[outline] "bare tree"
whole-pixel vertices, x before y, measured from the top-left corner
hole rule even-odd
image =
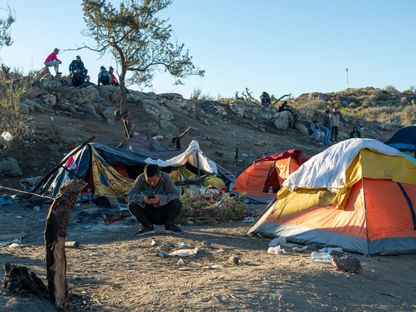
[[[204,71],[194,66],[188,50],[184,51],[184,44],[179,44],[172,39],[172,27],[163,19],[158,18],[157,14],[171,4],[172,0],[122,0],[117,10],[108,0],[83,0],[82,5],[87,29],[84,34],[95,40],[96,46],[87,48],[103,53],[110,51],[119,63],[121,70],[119,77],[121,96],[119,115],[122,119],[125,125],[126,136],[131,136],[131,126],[128,121],[126,83],[150,85],[155,74],[159,71],[166,71],[176,78],[176,84],[182,84],[180,79],[192,75],[204,76]],[[127,79],[126,75],[129,72],[133,74]]]
[[[1,11],[5,11],[7,12],[7,16],[3,18],[0,18],[0,47],[6,46],[10,46],[13,42],[12,37],[11,39],[10,29],[11,25],[16,21],[14,12],[13,11],[9,6],[7,9],[0,8]]]

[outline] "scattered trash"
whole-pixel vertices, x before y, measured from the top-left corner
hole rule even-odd
[[[331,257],[329,253],[327,252],[312,252],[311,254],[311,258],[313,262],[318,263],[331,263]]]
[[[199,248],[197,247],[193,249],[180,249],[172,252],[167,255],[171,256],[184,257],[188,257],[195,256],[198,252]]]
[[[210,269],[219,270],[223,269],[223,266],[219,265],[212,265],[210,266],[206,266],[202,268],[205,269]]]
[[[207,241],[205,241],[205,240],[201,242],[201,247],[205,248],[210,247],[211,247],[211,243]]]
[[[222,248],[219,249],[215,252],[220,253],[225,253],[226,251]]]
[[[338,270],[350,273],[358,273],[362,270],[362,266],[359,259],[356,258],[348,255],[344,255],[339,257],[337,256],[330,256],[332,265],[336,267]]]
[[[8,247],[8,248],[12,248],[21,247],[23,246],[23,244],[15,242],[16,243],[11,243]]]
[[[319,252],[326,252],[332,255],[333,253],[337,254],[341,254],[343,253],[343,249],[339,247],[326,247],[321,249],[320,248]]]
[[[307,250],[308,248],[308,246],[304,245],[306,246],[300,247],[293,247],[292,249],[293,251],[301,253]]]
[[[240,257],[236,256],[233,256],[229,257],[228,261],[231,265],[236,266],[240,265],[241,264],[241,260]]]
[[[288,252],[284,249],[280,247],[280,244],[279,246],[269,247],[267,251],[267,253],[272,254],[278,255],[285,254]]]
[[[150,245],[152,246],[152,247],[157,245],[158,243],[158,241],[154,240],[152,240]]]
[[[3,195],[1,196],[0,197],[0,206],[4,206],[13,204],[14,202],[13,198],[11,196],[7,195]]]
[[[274,247],[285,244],[286,242],[286,238],[284,237],[276,237],[278,238],[274,238],[271,242],[270,240],[269,247]]]
[[[181,249],[186,248],[192,248],[193,246],[188,243],[184,242],[180,242],[175,245],[177,248],[183,248]]]
[[[155,255],[162,258],[166,257],[166,254],[163,252],[157,252]]]
[[[242,222],[247,223],[253,223],[256,219],[257,218],[250,216],[245,217],[242,221]]]
[[[80,246],[79,242],[77,241],[69,241],[65,242],[65,247],[68,248],[79,248]]]
[[[159,247],[160,251],[165,252],[167,252],[174,248],[174,245],[170,243],[166,242],[162,243]]]
[[[6,131],[4,131],[1,135],[2,138],[7,142],[8,142],[12,141],[14,137],[13,136],[10,132]]]
[[[155,140],[162,140],[165,138],[161,135],[155,135],[157,136],[153,136],[152,139]]]
[[[177,265],[181,265],[179,266],[185,265],[185,263],[183,259],[179,259],[177,263]]]
[[[0,247],[3,247],[9,245],[10,248],[10,245],[13,245],[13,247],[17,247],[21,245],[22,245],[22,238],[17,238],[17,239],[2,241],[0,241]]]

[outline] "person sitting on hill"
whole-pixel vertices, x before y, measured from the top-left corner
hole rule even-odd
[[[56,75],[57,76],[61,74],[61,72],[59,72],[59,65],[63,62],[57,58],[57,54],[58,56],[60,50],[57,48],[55,48],[53,52],[50,54],[49,54],[44,63],[46,67],[54,67]]]
[[[357,127],[353,127],[353,129],[350,133],[350,138],[361,138],[361,134],[359,130],[358,131]]]
[[[88,71],[85,67],[83,62],[82,61],[80,56],[78,55],[77,55],[75,60],[72,61],[69,66],[69,71],[72,77],[76,72],[78,68],[79,70],[80,68],[82,75],[85,77],[87,75]]]
[[[278,108],[278,112],[281,112],[289,110],[289,105],[288,105],[286,100],[285,100],[282,105],[281,104]]]
[[[104,66],[101,66],[100,69],[100,71],[98,75],[98,86],[100,86],[100,84],[105,85],[109,85],[111,81],[111,77],[109,73]]]
[[[262,106],[264,107],[268,107],[271,103],[270,95],[267,92],[263,91],[260,97]]]
[[[111,85],[114,86],[119,86],[119,84],[116,77],[114,73],[114,70],[112,66],[109,67],[109,72],[111,79]]]
[[[311,137],[315,142],[319,142],[322,136],[323,136],[323,132],[321,130],[319,126],[319,121],[317,120],[313,120],[308,131]]]
[[[327,146],[328,148],[331,135],[331,123],[330,114],[330,110],[327,109],[323,117],[323,126],[324,134],[323,143],[326,148]]]
[[[174,224],[180,213],[182,206],[179,196],[179,192],[168,174],[160,171],[160,168],[156,165],[146,165],[144,169],[144,173],[140,174],[135,181],[128,195],[128,208],[130,212],[137,220],[142,225],[137,235],[142,235],[154,233],[154,224],[164,224],[166,231],[174,234],[181,233],[182,229]]]
[[[278,112],[282,112],[286,111],[290,113],[289,124],[289,128],[291,128],[297,130],[296,123],[298,119],[298,114],[295,109],[288,105],[287,101],[285,100],[282,105],[281,104],[278,108]]]
[[[85,77],[82,72],[80,68],[77,68],[75,72],[72,76],[72,85],[75,87],[79,87],[83,86],[85,78]]]

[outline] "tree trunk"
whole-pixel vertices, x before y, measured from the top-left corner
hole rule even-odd
[[[125,135],[128,138],[133,138],[132,127],[128,117],[127,102],[127,90],[125,86],[126,69],[122,66],[122,70],[119,79],[120,77],[120,92],[121,96],[120,107],[120,113],[119,115],[123,123]]]
[[[66,265],[65,242],[67,234],[67,225],[69,221],[72,210],[81,191],[87,184],[81,180],[73,180],[61,186],[59,193],[51,205],[48,214],[46,221],[45,234],[46,256],[46,264],[49,296],[51,301],[56,305],[58,311],[69,311],[69,295],[68,286],[66,278]]]

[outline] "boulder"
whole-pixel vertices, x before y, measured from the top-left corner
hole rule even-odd
[[[291,116],[290,112],[286,111],[285,111],[278,113],[278,114],[277,118],[273,121],[275,128],[280,129],[286,129],[289,127],[289,123]]]
[[[110,85],[106,85],[104,86],[98,86],[99,96],[103,98],[108,101],[110,101],[114,92],[115,92],[115,87],[114,87]]]
[[[184,100],[183,96],[181,94],[173,93],[165,93],[157,95],[161,98],[169,100],[182,101]]]
[[[85,88],[78,88],[74,90],[70,99],[73,103],[80,104],[90,103],[95,102],[99,94],[98,90],[93,86],[89,86]]]
[[[47,94],[43,96],[42,95],[42,100],[45,105],[49,107],[54,107],[56,105],[57,101],[56,96],[52,94]]]
[[[100,113],[106,121],[110,123],[114,123],[115,116],[114,115],[114,108],[112,107],[108,107]]]
[[[230,110],[235,114],[242,118],[244,118],[246,114],[246,105],[241,101],[235,101],[231,103],[230,104]]]
[[[23,175],[23,173],[16,159],[10,157],[0,161],[0,174],[14,177],[18,177]]]
[[[20,104],[22,104],[28,106],[30,111],[32,112],[33,111],[42,112],[44,111],[44,107],[40,104],[37,102],[33,100],[27,99],[25,99],[20,102]]]
[[[33,86],[25,95],[27,98],[31,99],[39,97],[46,94],[45,90],[37,86]]]
[[[179,133],[179,129],[173,124],[170,121],[162,119],[160,121],[160,127],[168,132],[174,136],[178,134]]]
[[[143,104],[143,110],[148,113],[152,115],[157,121],[161,120],[165,120],[169,121],[174,119],[173,113],[170,110],[163,106],[159,105],[155,105],[146,101]]]
[[[51,92],[51,91],[54,92],[58,91],[58,89],[62,87],[63,84],[62,83],[59,79],[53,78],[47,78],[41,80],[41,87],[45,89],[46,91]]]

